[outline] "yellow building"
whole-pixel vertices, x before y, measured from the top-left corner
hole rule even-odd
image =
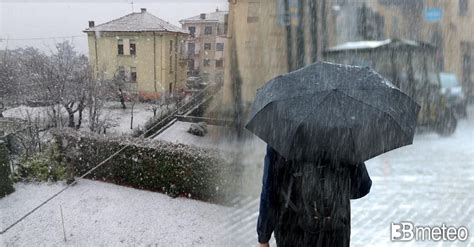
[[[95,26],[93,21],[88,22],[90,27],[83,31],[88,34],[89,57],[96,76],[102,74],[107,80],[116,77],[124,78],[126,82],[126,90],[137,93],[143,100],[160,98],[163,94],[172,92],[184,87],[186,79],[186,63],[182,56],[184,47],[183,40],[189,35],[185,31],[147,12],[143,7],[140,12],[129,14],[120,18]]]
[[[294,70],[321,59],[322,50],[333,43],[332,26],[334,21],[329,16],[331,6],[330,1],[310,0],[303,1],[295,0],[229,0],[228,42],[226,58],[223,102],[224,112],[242,103],[242,109],[244,113],[255,97],[256,90],[269,80],[278,75]]]

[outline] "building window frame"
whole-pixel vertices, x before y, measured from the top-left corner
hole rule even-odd
[[[458,8],[459,16],[467,16],[469,8],[469,0],[458,0]]]
[[[211,59],[206,58],[204,59],[203,60],[203,67],[210,67],[211,65]]]
[[[123,39],[118,39],[117,42],[117,54],[120,55],[124,55],[124,46]]]
[[[204,50],[212,50],[212,44],[210,43],[204,43]]]
[[[224,45],[225,47],[224,43],[216,43],[216,51],[224,51]]]
[[[205,26],[204,30],[204,34],[207,35],[212,35],[213,31],[213,27],[211,26]]]
[[[221,59],[217,59],[215,63],[215,67],[218,68],[222,68],[224,63],[224,61],[221,57]]]
[[[136,44],[135,40],[130,40],[129,43],[129,48],[130,54],[131,56],[135,56],[136,54]]]
[[[251,1],[248,3],[247,18],[247,23],[254,23],[259,22],[259,16],[260,6],[260,2],[256,1]]]
[[[196,33],[196,27],[194,26],[190,26],[189,25],[188,30],[192,38],[194,38]]]
[[[130,82],[135,83],[136,83],[138,78],[137,77],[137,71],[136,67],[130,67]]]

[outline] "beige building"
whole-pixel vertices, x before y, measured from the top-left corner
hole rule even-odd
[[[225,60],[224,51],[227,39],[225,25],[228,12],[216,9],[216,11],[211,13],[203,13],[197,16],[181,20],[183,30],[187,30],[190,34],[185,42],[185,51],[187,59],[187,72],[188,76],[199,76],[206,82],[210,82],[223,83],[224,73],[224,66]]]
[[[472,30],[474,26],[474,2],[471,0],[425,0],[425,8],[439,8],[442,12],[442,19],[437,22],[425,22],[422,34],[422,39],[437,44],[439,47],[440,68],[445,71],[455,73],[460,81],[463,83],[463,88],[468,96],[473,100],[474,94],[474,33]]]
[[[154,99],[183,87],[186,80],[186,63],[183,56],[184,44],[184,39],[188,36],[187,32],[147,12],[143,7],[140,12],[128,14],[122,17],[96,26],[93,21],[89,21],[89,28],[83,31],[88,34],[89,58],[96,76],[102,74],[107,80],[116,77],[123,78],[126,82],[126,89],[137,93],[142,100]]]
[[[244,112],[254,99],[257,88],[261,87],[265,82],[276,76],[296,69],[321,59],[322,50],[334,43],[332,29],[333,19],[328,16],[331,6],[328,1],[312,0],[301,1],[293,0],[274,0],[270,1],[258,0],[229,0],[228,43],[226,66],[223,102],[227,112],[237,104],[241,104]]]
[[[380,39],[391,38],[401,38],[427,42],[437,46],[438,50],[436,60],[439,70],[448,72],[455,73],[463,85],[464,90],[467,95],[474,96],[474,34],[471,30],[474,25],[474,3],[470,0],[419,0],[415,1],[397,0],[340,0],[335,2],[340,2],[335,15],[337,23],[335,32],[337,43],[365,39],[359,30],[361,26],[360,9],[363,5],[367,7],[366,16],[368,17],[369,29],[375,32],[375,36]],[[429,10],[438,15],[429,17]],[[370,18],[375,14],[376,18]]]

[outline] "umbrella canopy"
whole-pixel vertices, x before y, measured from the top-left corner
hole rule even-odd
[[[271,146],[283,156],[288,159],[315,160],[323,154],[328,155],[333,158],[351,162],[360,162],[402,146],[412,144],[414,135],[419,105],[408,96],[379,74],[367,67],[359,67],[322,62],[318,62],[299,70],[274,78],[257,91],[256,97],[251,109],[249,121],[245,127]]]

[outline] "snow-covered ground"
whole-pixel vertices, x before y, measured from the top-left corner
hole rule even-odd
[[[131,129],[131,102],[126,102],[127,109],[122,109],[120,102],[107,102],[102,110],[101,121],[107,121],[107,134],[116,135],[131,134],[136,129],[143,128],[146,122],[153,117],[152,105],[145,103],[135,103],[133,113],[134,111],[133,129]],[[41,123],[48,120],[48,111],[50,111],[50,107],[30,107],[23,105],[17,107],[8,109],[3,112],[4,117],[20,118],[26,120],[29,115],[32,119],[39,117]],[[88,130],[88,112],[86,108],[83,114],[82,130]],[[63,107],[58,107],[60,109],[65,123],[67,123],[67,114]],[[160,109],[156,114],[160,115]],[[77,112],[75,118],[77,124]]]
[[[221,220],[230,212],[230,208],[184,198],[173,199],[163,194],[139,190],[91,180],[79,180],[78,184],[69,189],[4,234],[0,236],[0,246],[141,246],[220,246],[225,245],[216,233],[219,229]],[[16,191],[0,200],[0,224],[3,229],[47,198],[64,187],[63,184],[20,184],[15,185]],[[62,228],[60,206],[62,207],[67,242],[65,242]]]

